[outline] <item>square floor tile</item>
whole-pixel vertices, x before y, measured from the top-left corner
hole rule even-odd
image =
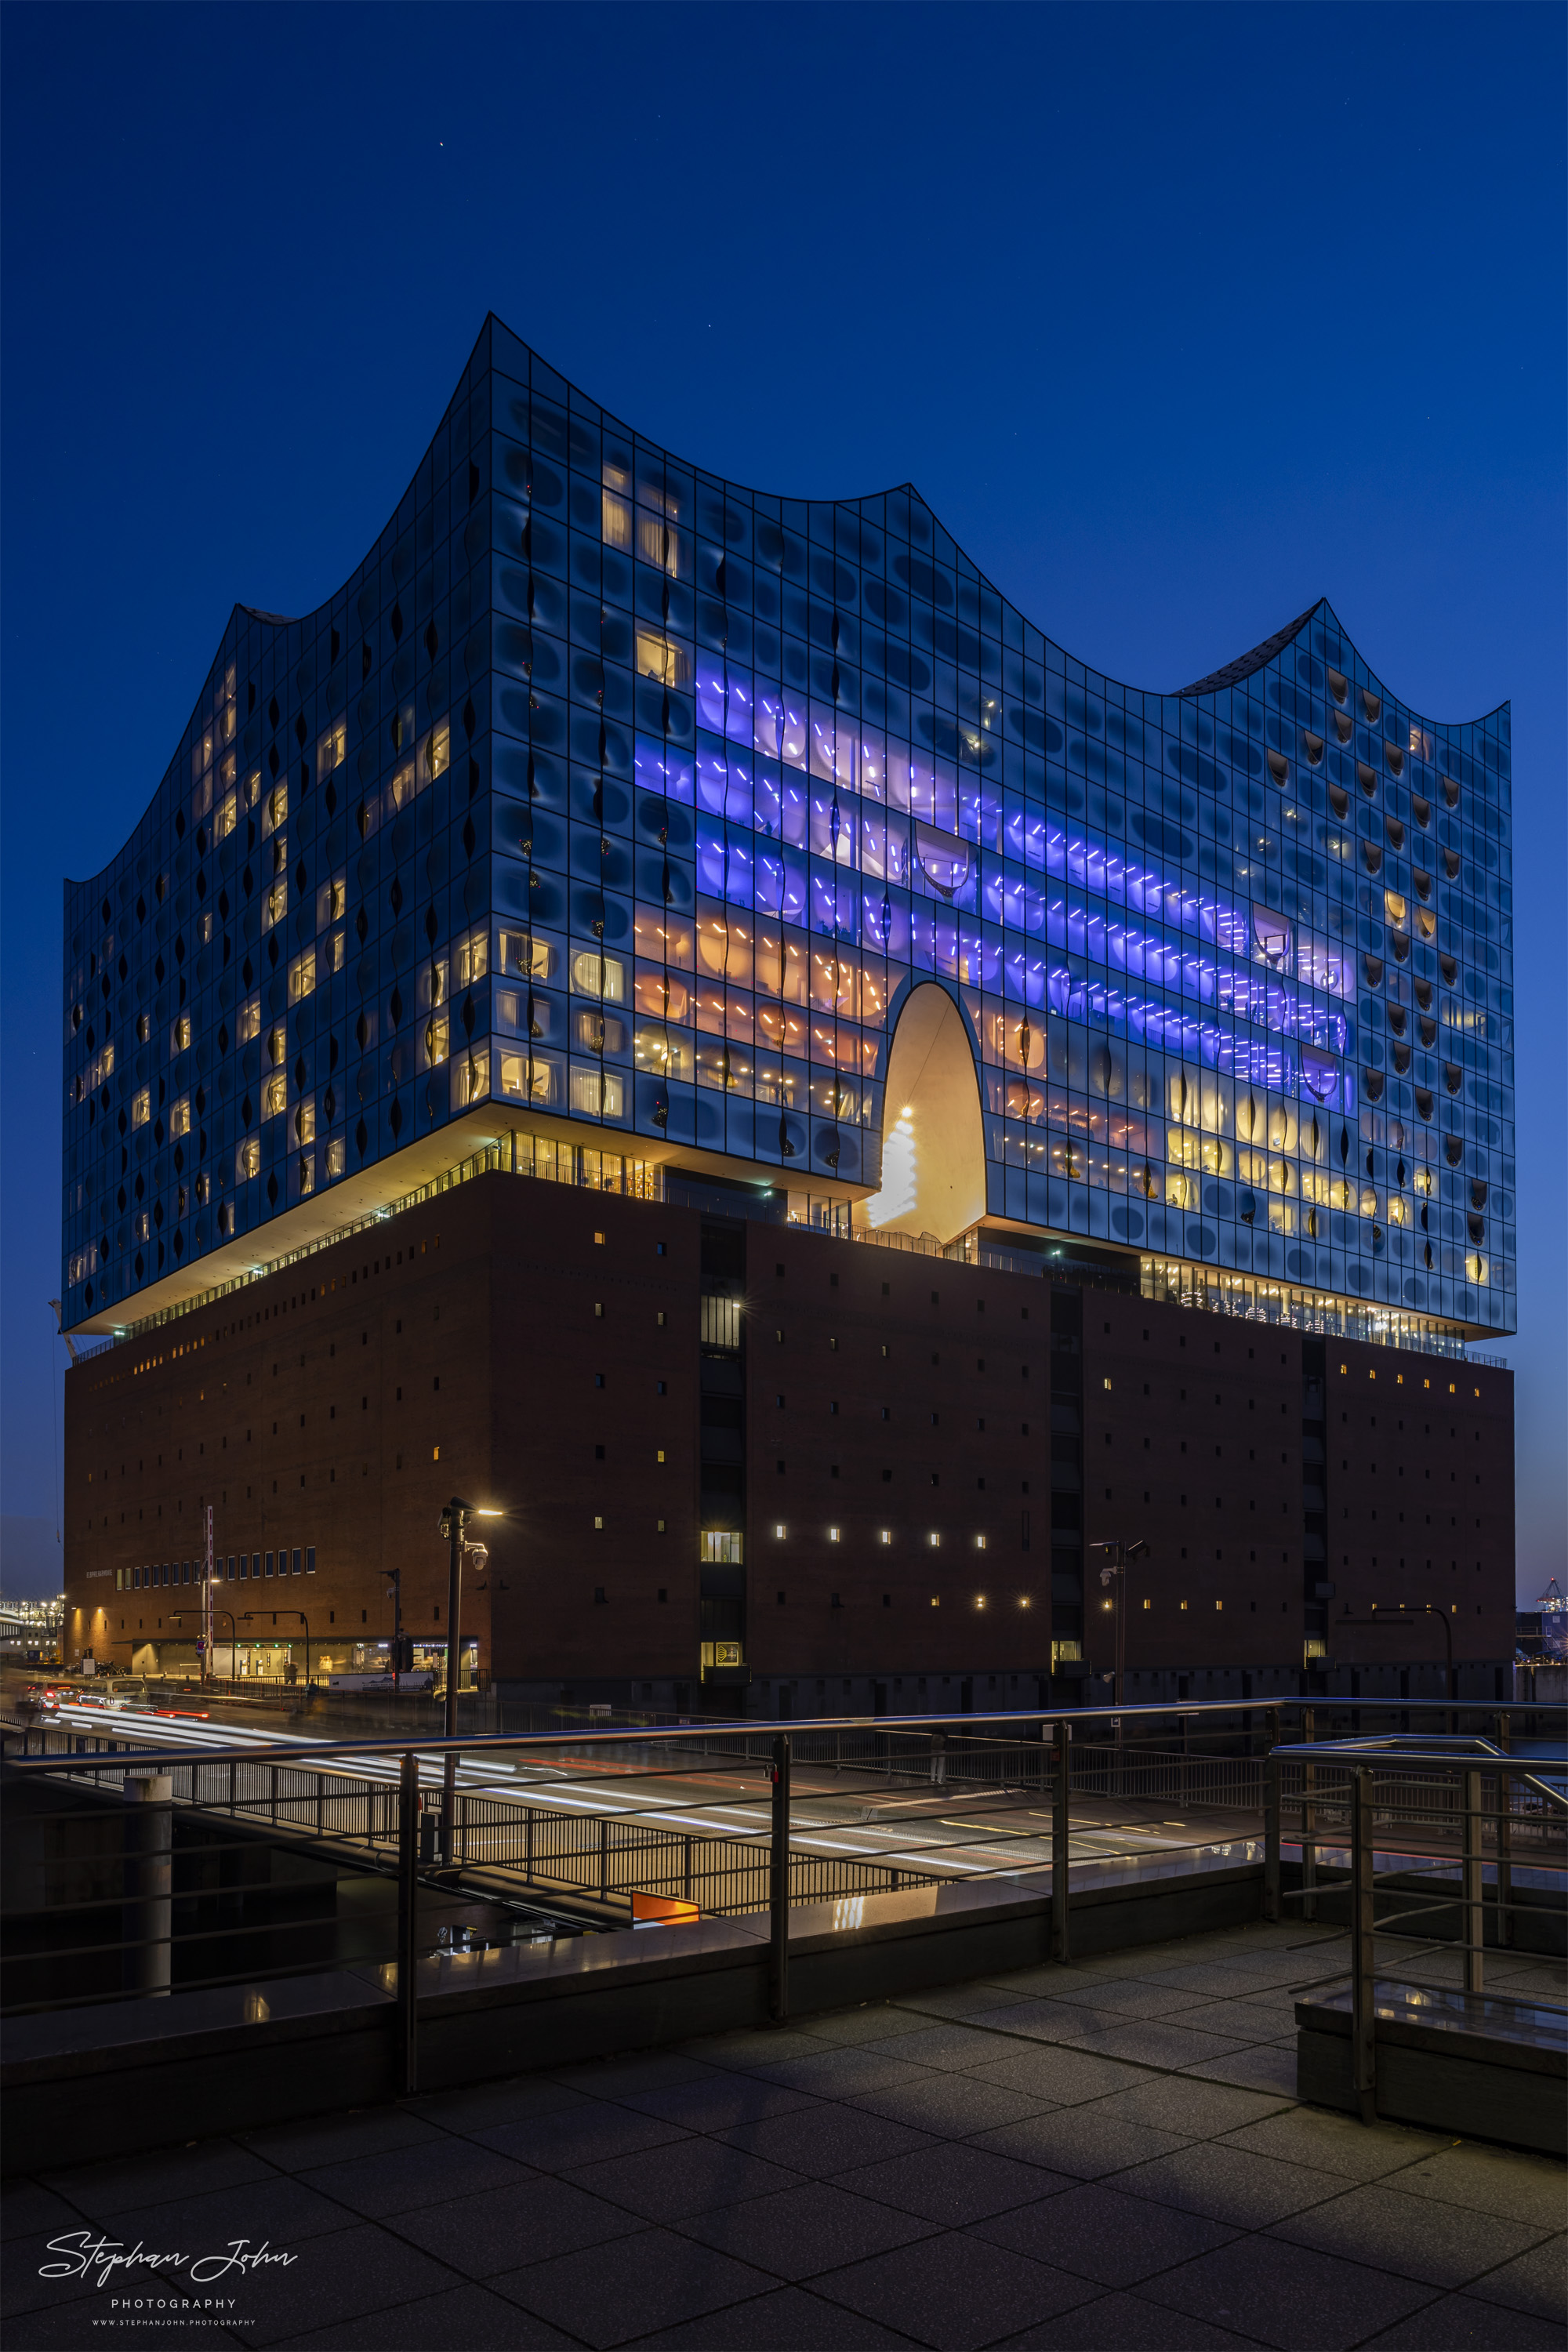
[[[382,2309],[284,2339],[284,2352],[394,2352],[403,2345],[418,2347],[418,2352],[552,2352],[577,2342],[517,2305],[475,2284],[465,2284],[399,2306],[395,2316]],[[183,2347],[187,2340],[183,2331],[177,2339]]]
[[[157,2149],[144,2156],[119,2158],[53,2171],[37,2176],[81,2212],[99,2220],[134,2207],[145,2208],[171,2201],[185,2194],[197,2194],[274,2177],[274,2167],[229,2138],[207,2139],[187,2147]]]
[[[32,2179],[19,2179],[8,2182],[0,2195],[0,2240],[6,2241],[21,2237],[81,2229],[84,2216],[55,2191]]]
[[[635,2094],[657,2091],[710,2078],[714,2071],[708,2063],[683,2052],[653,2052],[626,2057],[597,2059],[552,2070],[552,2079],[560,2085],[595,2098],[613,2101],[625,2099]]]
[[[1239,2228],[1259,2229],[1342,2191],[1342,2182],[1330,2175],[1213,2142],[1188,2146],[1133,2168],[1117,2185],[1130,2193],[1204,2214]]]
[[[557,2174],[584,2164],[679,2142],[689,2137],[678,2126],[631,2109],[605,2103],[587,2102],[570,2109],[474,2131],[471,2137],[481,2145],[543,2172]]]
[[[985,1982],[969,1982],[902,1997],[893,2005],[914,2017],[953,2019],[979,2018],[996,2009],[1008,2006],[1017,1996]]]
[[[1107,2112],[1104,2104],[1056,2109],[984,2136],[981,2146],[1062,2175],[1086,2179],[1119,2173],[1188,2145],[1177,2135]]]
[[[1277,2098],[1295,2098],[1297,2084],[1297,2054],[1293,2040],[1284,2047],[1265,2044],[1235,2049],[1221,2058],[1201,2062],[1185,2070],[1189,2078],[1214,2081],[1256,2090]]]
[[[1132,2293],[1110,2293],[1044,2321],[991,2347],[991,2352],[1250,2352],[1250,2340],[1196,2316],[1155,2305]]]
[[[988,2063],[1000,2054],[996,2036],[960,2021],[927,2024],[919,2031],[871,2047],[893,2053],[910,2063],[939,2071],[959,2072]]]
[[[816,2290],[942,2352],[970,2352],[1089,2299],[1095,2291],[1086,2283],[970,2235],[947,2233],[827,2274],[816,2282]]]
[[[862,2107],[826,2103],[793,2114],[740,2125],[717,2135],[730,2145],[813,2179],[826,2178],[930,2144],[930,2135]],[[940,2077],[930,2087],[939,2091],[944,2086]],[[879,2095],[897,2099],[898,2092]]]
[[[1073,2004],[1097,2012],[1135,2019],[1163,2019],[1205,2005],[1203,1998],[1184,1988],[1134,1979],[1091,1980],[1073,1995]]]
[[[368,2314],[384,2314],[380,2340],[387,2347],[399,2343],[399,2321],[394,2316],[404,2305],[452,2288],[452,2273],[409,2244],[366,2222],[291,2250],[298,2256],[292,2266],[263,2270],[235,2288],[236,2305],[227,2321],[241,2342],[270,2346],[309,2331],[317,2333],[336,2324],[363,2322]]]
[[[1468,2285],[1526,2252],[1542,2239],[1542,2231],[1434,2200],[1410,2197],[1386,2183],[1363,2184],[1277,2223],[1270,2234],[1451,2290]]]
[[[621,2156],[577,2168],[570,2177],[574,2185],[653,2221],[668,2221],[800,2185],[798,2174],[766,2162],[723,2140],[690,2138],[663,2147]]]
[[[1076,1991],[1071,1999],[1030,1998],[986,2014],[985,2024],[990,2031],[1025,2040],[1055,2043],[1066,2042],[1083,2023],[1092,2023],[1096,2013],[1089,2010],[1082,1993]]]
[[[593,2104],[582,2094],[543,2076],[529,2076],[459,2087],[422,2095],[405,2104],[399,2111],[416,2114],[445,2131],[467,2135],[577,2107],[587,2109]]]
[[[855,2104],[860,2108],[939,2136],[961,2138],[997,2128],[1045,2110],[1050,2103],[971,2075],[934,2074],[931,2078],[862,2095]]]
[[[1148,2081],[1146,2070],[1067,2048],[1022,2045],[1007,2055],[972,2071],[975,2079],[991,2082],[1058,2105],[1072,2105],[1099,2099]]]
[[[479,2279],[627,2235],[644,2227],[641,2218],[569,2182],[528,2174],[514,2185],[399,2214],[385,2226],[461,2273]]]
[[[1226,2242],[1236,2232],[1205,2218],[1131,2198],[1105,2184],[1084,2184],[974,2226],[976,2234],[1039,2261],[1109,2286],[1130,2286]]]
[[[1015,2004],[1035,1999],[1049,2000],[1078,1995],[1105,1980],[1102,1971],[1065,1963],[1049,1962],[985,1979],[988,1988],[1003,1995]]]
[[[828,2302],[806,2289],[789,2286],[637,2340],[636,2352],[881,2352],[881,2347],[907,2349],[910,2340],[856,2312]]]
[[[821,2050],[813,2055],[756,2069],[763,2079],[825,2098],[837,2099],[917,2078],[917,2069],[890,2049],[879,2052],[853,2048]]]
[[[698,2216],[682,2224],[683,2232],[792,2283],[914,2242],[931,2233],[931,2224],[905,2211],[856,2194],[836,2185],[809,2182],[796,2189]]]
[[[1144,2081],[1095,2104],[1091,2112],[1114,2120],[1126,2120],[1150,2126],[1189,2139],[1210,2137],[1235,2132],[1279,2110],[1280,2102],[1276,2098],[1189,2077],[1149,2076]]]
[[[704,2079],[658,2091],[629,2095],[619,2104],[679,2129],[695,2132],[718,2132],[749,2122],[788,2114],[809,2112],[823,2104],[810,2094],[796,2091],[745,2074],[717,2073]]]
[[[1294,2004],[1283,1997],[1276,2007],[1260,2000],[1236,2000],[1203,2002],[1182,2011],[1178,2021],[1188,2030],[1215,2034],[1224,2040],[1247,2045],[1295,2037]]]
[[[963,2225],[1039,2197],[1041,2179],[1034,2167],[965,2143],[939,2144],[841,2175],[838,2185],[949,2227]]]
[[[749,2072],[795,2058],[819,2054],[829,2045],[805,2028],[780,2025],[700,2037],[679,2045],[676,2053],[730,2071]]]
[[[1226,2058],[1241,2045],[1233,2040],[1185,2029],[1179,2021],[1133,2021],[1122,2024],[1095,2017],[1078,2028],[1070,2037],[1073,2046],[1148,2067],[1174,2071]]]
[[[394,2105],[339,2116],[312,2118],[236,2135],[252,2152],[280,2170],[291,2172],[410,2147],[445,2145],[448,2135],[425,2116]]]
[[[930,2030],[932,2021],[889,2003],[872,2003],[849,2011],[812,2017],[811,2029],[814,2035],[831,2046],[864,2046],[889,2043],[907,2035],[919,2035]]]
[[[1140,2294],[1282,2352],[1344,2352],[1433,2300],[1431,2290],[1416,2283],[1269,2239],[1244,2237],[1145,2283]]]
[[[378,2218],[508,2185],[529,2177],[527,2168],[496,2148],[467,2139],[446,2137],[437,2157],[424,2143],[314,2168],[298,2176],[299,2182],[369,2218]],[[236,2200],[243,2209],[248,2199]]]
[[[1548,2158],[1468,2143],[1447,2147],[1403,2169],[1391,2184],[1405,2193],[1496,2214],[1518,2222],[1537,2224],[1542,2231],[1556,2231],[1568,2220],[1568,2174],[1562,2164]]]
[[[1367,2352],[1561,2352],[1563,2335],[1562,2318],[1546,2319],[1460,2294],[1443,2296],[1371,2340]]]
[[[490,2288],[601,2351],[762,2294],[776,2284],[766,2273],[689,2238],[660,2230],[645,2230],[631,2237],[543,2262],[489,2281]]]
[[[1290,2106],[1226,2135],[1224,2144],[1251,2154],[1279,2159],[1353,2181],[1396,2174],[1404,2178],[1443,2144],[1428,2135],[1385,2123],[1365,2126],[1357,2118],[1310,2106]]]
[[[1472,2283],[1468,2292],[1483,2301],[1505,2305],[1545,2317],[1561,2316],[1568,2305],[1568,2241],[1561,2236],[1549,2240]]]

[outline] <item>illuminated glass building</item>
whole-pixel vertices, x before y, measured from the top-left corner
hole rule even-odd
[[[852,502],[764,498],[678,461],[591,404],[492,320],[405,499],[360,571],[316,614],[289,621],[237,606],[177,752],[126,844],[99,876],[66,886],[64,1325],[101,1333],[183,1311],[388,1207],[479,1151],[535,1172],[649,1194],[703,1185],[748,1214],[906,1237],[967,1257],[1061,1252],[1129,1286],[1331,1332],[1450,1351],[1515,1324],[1509,709],[1454,724],[1412,711],[1366,665],[1323,602],[1247,656],[1175,694],[1122,688],[1059,650],[982,576],[910,487]]]

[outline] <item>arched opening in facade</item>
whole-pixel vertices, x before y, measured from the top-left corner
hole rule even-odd
[[[864,1220],[874,1229],[891,1230],[948,1242],[974,1225],[985,1212],[985,1164],[980,1098],[972,1040],[962,1013],[944,989],[933,982],[914,987],[899,1015],[889,1052],[882,1134],[882,1189],[864,1202]]]

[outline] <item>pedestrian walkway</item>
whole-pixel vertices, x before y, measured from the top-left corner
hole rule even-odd
[[[16,2183],[5,2199],[7,2352],[172,2340],[181,2346],[366,2347],[379,2352],[631,2347],[773,2352],[917,2345],[945,2352],[1186,2352],[1250,2346],[1321,2352],[1372,2346],[1419,2352],[1562,2352],[1566,2174],[1552,2160],[1299,2106],[1294,2098],[1294,1990],[1343,1971],[1344,1938],[1298,1923],[1228,1931],[685,2044]],[[86,2231],[132,2248],[214,2255],[240,2237],[293,2262],[203,2284],[175,2271],[107,2284],[40,2279],[49,2241]],[[1562,1994],[1560,1968],[1489,1954],[1489,1987],[1521,1995]],[[227,2304],[154,2332],[159,2303],[183,2296]]]

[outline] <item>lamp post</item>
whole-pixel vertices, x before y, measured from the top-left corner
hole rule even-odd
[[[1115,1634],[1114,1703],[1119,1709],[1126,1704],[1126,1633],[1128,1570],[1134,1561],[1148,1555],[1149,1546],[1145,1540],[1117,1537],[1089,1545],[1089,1549],[1110,1555],[1100,1570],[1100,1580],[1103,1587],[1117,1578]]]
[[[311,1687],[310,1674],[310,1639],[308,1618],[303,1611],[292,1609],[284,1609],[277,1611],[252,1611],[241,1612],[242,1622],[247,1622],[270,1614],[274,1620],[280,1614],[299,1617],[304,1628],[306,1656],[307,1694]]]
[[[231,1668],[235,1663],[236,1633],[234,1612],[208,1600],[202,1612],[191,1611],[171,1612],[171,1622],[177,1622],[186,1614],[198,1614],[203,1620],[204,1639],[209,1643],[211,1638],[211,1616],[216,1615],[227,1616],[231,1628]],[[204,1651],[203,1683],[206,1683],[209,1678],[207,1671],[208,1653]],[[237,1678],[231,1674],[231,1680]]]
[[[466,1549],[488,1559],[486,1547],[466,1542],[465,1530],[471,1517],[499,1518],[504,1515],[498,1509],[472,1506],[456,1496],[443,1508],[438,1530],[448,1544],[448,1594],[444,1733],[447,1743],[443,1769],[442,1862],[448,1867],[455,1862],[457,1754],[454,1747],[458,1727],[457,1702],[459,1663],[462,1562]]]
[[[1450,1704],[1450,1731],[1457,1732],[1458,1685],[1453,1655],[1452,1628],[1448,1613],[1441,1605],[1426,1602],[1410,1610],[1402,1602],[1395,1608],[1380,1611],[1374,1601],[1372,1615],[1363,1617],[1347,1614],[1329,1621],[1331,1632],[1343,1626],[1388,1628],[1405,1618],[1418,1614],[1436,1618],[1441,1624],[1445,1638],[1447,1692]]]
[[[391,1572],[392,1580],[388,1587],[388,1596],[394,1600],[395,1624],[392,1654],[394,1688],[395,1696],[400,1694],[401,1619],[401,1568],[395,1568]]]

